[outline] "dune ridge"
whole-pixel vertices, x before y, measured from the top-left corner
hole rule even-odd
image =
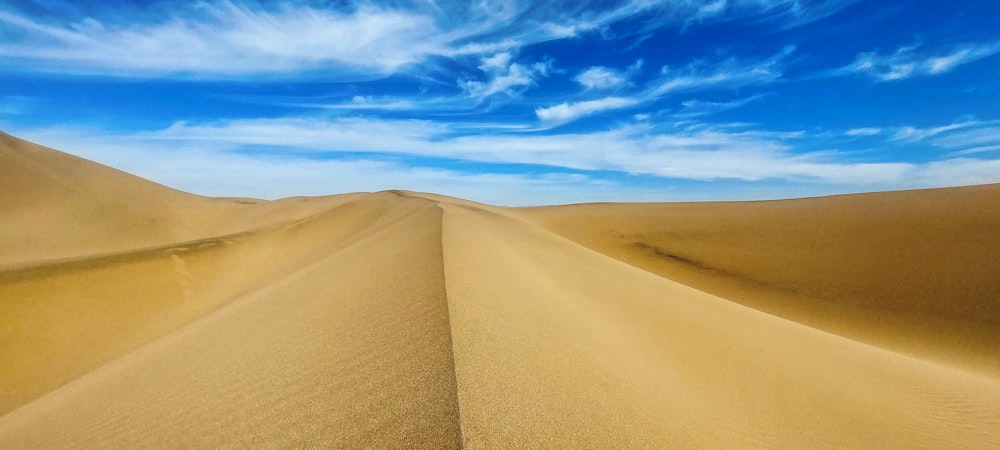
[[[767,303],[720,280],[718,270],[699,269],[704,279],[664,272],[650,262],[665,259],[611,231],[694,261],[740,253],[709,232],[704,246],[668,247],[658,239],[679,222],[666,220],[680,205],[587,205],[530,209],[501,208],[439,195],[399,191],[265,201],[205,198],[183,193],[7,136],[0,136],[0,168],[0,182],[17,192],[0,200],[0,448],[294,447],[487,448],[862,447],[897,448],[928,447],[994,448],[1000,445],[1000,376],[967,361],[995,359],[995,346],[947,347],[939,336],[893,326],[883,332],[902,337],[880,341],[860,332],[871,322],[809,322],[809,295]],[[915,300],[914,317],[934,317],[968,323],[990,317],[989,279],[979,276],[973,298],[952,306],[962,314],[948,314],[925,297]],[[810,263],[793,232],[791,242],[764,257]],[[824,198],[804,207],[789,201],[791,212],[764,211],[759,215],[822,214]],[[766,273],[807,289],[825,285],[793,271]],[[950,359],[898,345],[897,341],[962,350]],[[119,204],[113,216],[97,219],[84,209]],[[61,241],[37,245],[71,226],[80,227]],[[967,190],[943,190],[932,196],[968,198]],[[648,215],[632,222],[614,222],[621,212]],[[991,187],[982,187],[980,203],[998,199]],[[157,198],[145,205],[119,188]],[[987,231],[977,236],[988,250],[996,237]],[[975,301],[983,302],[980,316],[966,314]],[[738,235],[742,225],[732,218],[726,231]],[[879,306],[886,298],[868,294],[863,300]],[[42,188],[36,203],[21,197]],[[59,179],[57,187],[42,187],[52,177]],[[80,200],[79,210],[60,209]],[[990,224],[987,211],[975,222]],[[919,229],[900,239],[924,236]]]

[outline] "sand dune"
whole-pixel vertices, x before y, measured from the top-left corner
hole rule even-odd
[[[636,269],[501,214],[445,206],[445,267],[464,435],[472,447],[492,447],[501,442],[516,447],[566,448],[759,447],[785,446],[792,448],[838,447],[991,446],[1000,442],[1000,384],[996,378],[981,377],[875,348],[765,314]]]
[[[206,198],[174,190],[108,167],[21,140],[0,132],[0,205],[4,214],[0,227],[0,269],[55,260],[155,247],[220,235],[236,233],[314,215],[350,198],[351,194],[324,198],[290,198],[272,202],[250,199]]]
[[[777,202],[728,204],[588,205],[534,209],[505,209],[432,194],[399,191],[266,201],[196,197],[7,136],[0,136],[0,314],[0,448],[301,447],[395,448],[934,447],[995,448],[1000,445],[1000,375],[989,370],[999,350],[987,336],[997,320],[996,274],[988,257],[998,246],[997,186]],[[886,207],[911,202],[910,216]],[[824,310],[850,311],[823,319]]]
[[[591,204],[523,209],[522,213],[546,228],[587,247],[646,270],[763,311],[849,337],[926,358],[1000,375],[1000,248],[1000,184],[969,187],[881,193],[767,202],[644,204]]]

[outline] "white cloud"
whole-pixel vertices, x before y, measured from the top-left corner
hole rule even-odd
[[[661,71],[663,76],[650,87],[630,97],[619,96],[575,102],[566,102],[553,106],[536,109],[536,116],[543,122],[550,126],[566,123],[581,117],[605,110],[618,109],[655,101],[662,96],[672,93],[722,87],[734,88],[769,83],[781,77],[780,63],[794,51],[794,47],[787,47],[780,52],[764,60],[746,61],[730,58],[718,63],[697,62],[680,69],[671,69],[665,66]],[[764,96],[758,95],[728,103],[716,103],[693,101],[686,102],[687,112],[680,113],[677,117],[693,117],[738,107]],[[638,70],[642,64],[641,60],[630,67],[630,71]],[[600,76],[593,79],[603,79],[603,67]]]
[[[685,22],[685,26],[688,26],[694,23],[700,23],[710,19],[722,16],[728,4],[728,0],[716,0],[711,2],[707,2],[698,7],[695,13],[688,18]]]
[[[412,110],[418,107],[416,103],[410,100],[385,98],[376,98],[369,96],[356,95],[350,101],[342,103],[324,103],[288,104],[288,106],[296,106],[343,110],[378,110],[389,111]]]
[[[892,140],[914,143],[922,141],[939,148],[951,150],[949,155],[956,156],[993,152],[996,148],[1000,148],[1000,120],[969,120],[934,127],[922,128],[907,126],[898,128]]]
[[[984,126],[973,128],[966,127],[945,135],[931,139],[931,143],[936,146],[953,149],[962,148],[970,148],[1000,145],[1000,128],[994,124],[993,126]]]
[[[871,127],[866,127],[862,128],[856,128],[848,130],[843,134],[849,136],[873,136],[881,134],[882,130],[881,128]]]
[[[606,89],[618,87],[624,84],[627,80],[625,77],[615,70],[600,66],[596,66],[588,69],[577,75],[574,79],[576,81],[587,89]]]
[[[384,120],[364,118],[344,118],[334,119],[312,118],[278,118],[274,119],[248,119],[226,120],[197,124],[178,122],[165,129],[149,132],[134,133],[134,137],[141,140],[195,142],[230,148],[249,145],[297,148],[318,151],[377,152],[411,148],[413,143],[427,142],[450,131],[446,125],[424,120]]]
[[[980,121],[969,121],[959,122],[946,125],[928,128],[920,128],[909,126],[900,127],[891,140],[898,141],[916,142],[947,132],[960,129],[978,126],[982,123]]]
[[[574,79],[578,83],[588,90],[600,90],[611,89],[621,87],[628,83],[629,79],[637,73],[641,68],[644,60],[640,59],[630,66],[624,71],[620,71],[615,69],[602,66],[594,66],[587,69],[578,74]]]
[[[784,28],[789,28],[808,24],[832,15],[856,2],[858,0],[835,0],[812,2],[808,2],[800,0],[730,0],[727,4],[717,1],[706,5],[704,1],[690,2],[700,6],[699,11],[702,18],[710,18],[717,19],[724,12],[730,15],[754,15],[759,16],[766,20],[781,23]]]
[[[726,102],[714,102],[695,99],[689,100],[682,102],[683,109],[674,116],[680,118],[691,118],[704,116],[738,108],[764,97],[766,96],[762,94]]]
[[[717,0],[710,3],[705,4],[699,8],[696,14],[696,18],[701,18],[714,16],[719,15],[724,11],[727,5],[727,0]]]
[[[547,66],[543,63],[524,65],[512,62],[512,55],[507,52],[501,52],[489,57],[483,57],[479,69],[489,77],[485,81],[471,80],[462,80],[458,83],[471,97],[484,98],[498,94],[515,95],[535,82],[536,77],[543,76],[547,73]]]
[[[991,160],[971,158],[955,158],[938,161],[934,161],[915,166],[907,175],[907,179],[902,185],[916,187],[929,187],[983,184],[1000,182],[1000,159]]]
[[[963,150],[950,153],[949,156],[962,156],[976,154],[987,153],[1000,152],[1000,145],[991,145],[987,146],[975,147]]]
[[[547,125],[553,126],[569,122],[581,117],[601,111],[619,109],[633,106],[639,103],[639,100],[633,98],[617,97],[607,97],[602,99],[578,102],[574,103],[564,103],[549,107],[536,109],[535,112],[538,118]]]
[[[511,58],[511,54],[508,52],[501,52],[489,57],[482,58],[480,68],[485,72],[493,72],[504,71],[510,66]]]
[[[769,58],[757,61],[743,61],[732,57],[719,63],[709,64],[702,62],[697,62],[680,69],[673,69],[666,67],[662,68],[663,77],[655,88],[650,92],[650,96],[661,96],[669,93],[701,89],[712,87],[729,87],[733,88],[754,85],[767,84],[777,80],[782,76],[781,63],[796,49],[790,46]]]
[[[854,62],[834,72],[836,74],[860,74],[872,77],[878,81],[891,81],[904,79],[916,76],[930,76],[942,74],[950,71],[960,65],[969,63],[988,57],[1000,52],[1000,42],[966,44],[946,50],[940,49],[934,51],[920,52],[920,45],[902,47],[892,54],[881,54],[877,51],[859,53]]]
[[[403,66],[421,61],[428,55],[444,53],[447,44],[433,17],[421,13],[364,5],[348,13],[285,4],[273,9],[251,8],[245,5],[226,1],[202,4],[193,10],[183,10],[188,16],[174,17],[155,23],[128,23],[118,24],[88,19],[75,23],[56,25],[41,24],[0,10],[0,23],[21,37],[0,44],[0,55],[11,61],[30,61],[36,70],[70,71],[132,75],[179,74],[207,76],[234,76],[238,75],[336,70],[340,72],[385,74],[397,71]]]

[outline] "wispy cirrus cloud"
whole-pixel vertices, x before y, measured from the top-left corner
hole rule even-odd
[[[445,52],[449,43],[433,17],[423,13],[362,4],[349,13],[284,4],[270,9],[256,8],[228,1],[221,1],[173,11],[179,15],[144,23],[102,21],[92,18],[70,23],[44,23],[1,10],[0,21],[8,38],[0,46],[0,54],[12,64],[31,65],[34,70],[42,70],[134,76],[172,74],[195,76],[233,76],[256,74],[322,71],[351,75],[392,73],[407,65],[422,61],[426,56]]]
[[[993,152],[1000,148],[1000,120],[988,120],[967,119],[947,124],[930,127],[922,127],[904,126],[897,128],[891,139],[893,141],[911,143],[924,142],[936,147],[952,151],[948,155],[956,156],[977,154]]]
[[[725,87],[734,88],[752,85],[768,84],[777,80],[783,75],[782,66],[788,56],[795,51],[795,46],[787,46],[782,50],[768,58],[761,60],[743,60],[732,57],[717,63],[710,63],[703,61],[698,61],[681,68],[664,67],[661,71],[663,76],[656,87],[652,89],[649,95],[660,96],[670,93],[685,91],[690,91],[712,87]]]
[[[834,74],[856,74],[870,77],[880,82],[900,80],[918,76],[933,76],[946,73],[959,66],[992,56],[1000,51],[1000,42],[988,42],[984,43],[964,44],[947,48],[923,50],[920,45],[905,46],[889,54],[882,54],[878,50],[858,54],[854,62],[834,71]]]
[[[370,96],[355,95],[349,102],[333,103],[288,104],[291,106],[295,106],[314,107],[338,110],[375,110],[390,111],[413,110],[421,107],[416,102],[406,99],[382,98]]]
[[[538,118],[547,126],[554,126],[570,122],[580,117],[592,114],[601,111],[620,109],[636,105],[641,101],[635,98],[619,97],[607,97],[602,99],[584,101],[572,103],[564,103],[548,107],[536,109],[535,112]]]
[[[910,126],[904,126],[897,129],[892,140],[897,141],[916,142],[951,131],[966,128],[982,126],[982,121],[972,120],[966,120],[964,121],[951,123],[946,125],[922,128]]]
[[[687,119],[705,116],[717,113],[742,107],[750,103],[761,99],[767,96],[765,93],[738,99],[726,102],[715,102],[696,99],[689,100],[682,102],[683,109],[674,115],[676,118]]]
[[[858,128],[850,129],[844,132],[845,135],[850,136],[874,136],[878,135],[882,133],[882,129],[877,127],[864,127],[862,128]]]
[[[736,15],[744,15],[757,16],[759,20],[779,22],[784,29],[806,25],[828,17],[857,2],[857,0],[825,0],[813,1],[791,0],[717,0],[709,2],[704,1],[686,2],[693,5],[698,9],[693,18],[703,21],[707,19],[719,20]]]
[[[831,0],[811,2],[804,2],[800,0],[704,0],[702,1],[681,1],[671,2],[679,9],[683,8],[683,27],[687,28],[696,25],[725,20],[732,17],[751,17],[759,21],[779,22],[782,28],[788,29],[808,24],[828,17],[853,4],[857,0]]]
[[[976,149],[983,149],[1000,145],[1000,126],[995,122],[993,123],[975,127],[968,127],[931,139],[931,143],[935,146],[952,149],[963,149],[967,150]]]

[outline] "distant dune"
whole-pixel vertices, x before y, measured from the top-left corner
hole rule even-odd
[[[495,207],[439,195],[394,191],[272,201],[207,198],[183,193],[104,166],[0,134],[0,448],[300,447],[425,448],[817,448],[1000,448],[1000,218],[1000,185],[764,202],[677,204],[597,204],[515,209]]]

